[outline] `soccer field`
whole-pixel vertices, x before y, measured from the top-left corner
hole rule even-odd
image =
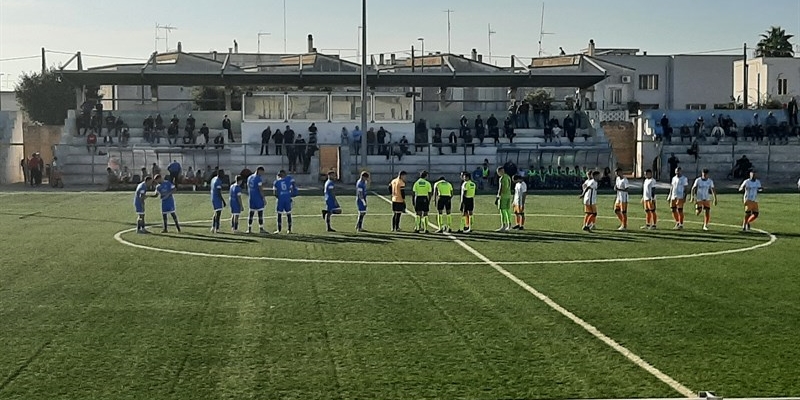
[[[146,399],[257,398],[271,399],[386,398],[600,398],[679,397],[705,389],[727,397],[799,396],[800,388],[800,280],[796,216],[800,210],[798,195],[762,194],[758,232],[740,233],[742,210],[740,195],[723,195],[713,210],[711,232],[701,231],[702,218],[687,214],[687,229],[672,232],[669,212],[661,203],[659,231],[640,231],[644,215],[637,203],[631,205],[631,231],[616,232],[612,195],[600,196],[597,232],[581,232],[583,206],[576,195],[529,197],[526,231],[495,234],[499,221],[491,195],[477,198],[474,234],[453,236],[412,234],[413,217],[403,216],[402,233],[390,234],[390,204],[372,195],[365,233],[355,234],[354,197],[339,197],[345,213],[332,219],[338,233],[324,233],[321,196],[297,197],[293,235],[210,234],[210,197],[205,193],[177,193],[177,213],[185,224],[182,233],[136,235],[131,193],[1,193],[0,230],[4,243],[0,258],[0,399]],[[148,224],[160,224],[158,201],[148,201]],[[275,230],[274,213],[268,211],[267,230]]]

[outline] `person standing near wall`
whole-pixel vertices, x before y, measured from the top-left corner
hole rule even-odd
[[[234,139],[233,135],[232,126],[231,120],[229,119],[228,115],[224,115],[224,117],[222,123],[222,127],[227,131],[228,139],[230,143],[234,143]]]

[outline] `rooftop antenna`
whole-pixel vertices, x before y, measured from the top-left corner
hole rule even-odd
[[[169,35],[171,31],[179,29],[178,28],[170,25],[159,25],[157,22],[155,26],[156,31],[155,40],[155,49],[157,52],[158,41],[162,39],[165,41],[165,52],[169,52]],[[160,29],[164,31],[164,37],[159,37],[159,33]]]
[[[493,29],[492,31],[491,24],[488,24],[488,62],[493,65],[492,58],[492,35],[497,33]]]
[[[450,16],[454,11],[455,10],[448,9],[443,11],[443,12],[447,13],[447,51],[449,55],[451,52],[451,23]]]
[[[544,31],[545,4],[543,1],[542,5],[542,9],[540,27],[540,31],[538,45],[538,56],[542,58],[543,52],[543,39],[545,35],[553,35],[554,33]]]

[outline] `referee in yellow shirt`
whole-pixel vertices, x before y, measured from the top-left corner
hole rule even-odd
[[[405,183],[406,171],[400,171],[397,178],[393,179],[389,185],[389,190],[391,194],[393,216],[392,219],[392,232],[400,231],[400,222],[402,214],[406,211],[405,196]]]
[[[462,174],[461,199],[461,204],[460,206],[462,214],[462,229],[455,233],[470,233],[472,230],[471,226],[473,221],[474,204],[474,200],[476,189],[476,183],[471,180],[471,174],[465,170]]]
[[[453,186],[446,180],[444,176],[441,176],[434,185],[434,201],[438,212],[437,219],[437,224],[439,228],[436,233],[451,232],[452,217],[451,213],[452,205]]]
[[[423,170],[419,175],[419,179],[413,184],[413,201],[416,215],[415,220],[416,225],[414,232],[417,233],[423,232],[428,234],[428,216],[430,205],[430,200],[433,190],[431,183],[427,180],[428,172]]]

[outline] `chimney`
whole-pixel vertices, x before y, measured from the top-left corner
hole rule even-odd
[[[596,48],[595,47],[595,43],[593,39],[590,39],[587,54],[588,56],[593,57],[595,56],[595,52]]]
[[[213,59],[215,61],[217,61],[218,55],[218,53],[215,49],[212,53]]]
[[[643,54],[645,56],[647,56],[647,51],[644,51]]]
[[[238,43],[234,38],[233,44],[234,42],[234,53],[238,54],[239,49],[238,44]]]
[[[178,53],[182,53],[182,43],[179,41],[177,44],[177,51]]]
[[[511,70],[514,71],[515,67],[515,57],[513,54],[511,57]]]
[[[307,38],[308,46],[308,53],[313,53],[315,49],[314,48],[314,43],[313,36],[312,34],[308,34]]]
[[[390,53],[390,63],[391,65],[395,65],[396,63],[396,56],[393,52],[391,55]]]
[[[233,51],[233,48],[231,47],[228,48],[228,52],[230,55]]]
[[[482,54],[478,54],[477,56],[477,60],[478,62],[482,62],[483,60]]]
[[[382,52],[379,56],[379,65],[384,65],[385,60],[385,56]]]
[[[477,60],[477,51],[474,47],[471,52],[471,59],[473,60]]]

